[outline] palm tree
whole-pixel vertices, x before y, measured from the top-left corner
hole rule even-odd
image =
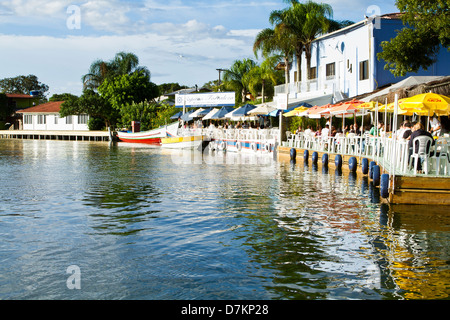
[[[294,37],[283,28],[276,25],[274,29],[268,28],[264,29],[258,33],[254,42],[253,49],[255,56],[257,56],[258,51],[261,51],[264,57],[267,57],[271,54],[276,54],[284,60],[285,68],[285,83],[287,88],[289,81],[289,73],[290,59],[292,55],[293,51]]]
[[[297,16],[289,13],[290,8],[282,10],[276,10],[271,12],[269,19],[270,23],[280,30],[280,32],[286,36],[289,35],[289,46],[292,46],[291,51],[292,49],[296,57],[297,69],[300,73],[301,67],[301,58],[303,51],[303,42],[301,41],[302,33],[302,26],[301,21],[296,20]]]
[[[139,66],[139,59],[135,54],[131,53],[124,52],[120,52],[115,55],[114,59],[110,62],[116,74],[116,75],[120,75],[129,74],[136,72],[142,72],[150,77],[150,71],[145,67]]]
[[[310,1],[301,4],[298,0],[290,0],[291,6],[283,10],[273,11],[270,16],[269,20],[272,24],[276,24],[278,28],[283,29],[285,34],[289,34],[293,42],[293,47],[296,58],[298,73],[301,69],[301,58],[304,51],[307,63],[308,77],[310,71],[312,42],[316,39],[318,35],[325,33],[330,29],[330,24],[334,28],[339,28],[339,26],[335,21],[331,20],[333,14],[332,7],[327,4],[320,4]]]
[[[85,74],[82,78],[83,84],[84,89],[91,89],[96,90],[102,83],[105,79],[119,75],[130,74],[136,72],[142,72],[150,78],[150,71],[145,67],[140,67],[138,58],[134,53],[118,52],[113,59],[109,61],[97,60],[92,63],[89,69],[89,73]]]
[[[245,76],[252,68],[256,66],[256,62],[251,59],[247,58],[242,60],[235,60],[233,64],[229,69],[224,71],[224,82],[226,86],[230,88],[236,92],[240,92],[241,94],[242,102],[245,102],[247,91],[248,93],[248,86],[245,80]]]
[[[85,90],[91,89],[95,90],[100,86],[104,79],[106,79],[111,72],[111,68],[108,62],[101,60],[96,60],[91,64],[89,69],[89,73],[82,76],[83,88]]]
[[[267,84],[276,85],[278,82],[279,74],[275,68],[279,60],[279,56],[271,56],[262,61],[261,65],[253,67],[244,77],[244,82],[246,82],[251,92],[256,96],[259,89],[261,90],[262,99],[262,103],[266,102],[265,101],[265,89]]]
[[[303,45],[307,66],[308,78],[311,67],[311,55],[312,43],[319,35],[327,32],[330,25],[330,20],[333,15],[333,11],[331,5],[309,1],[305,3],[300,3],[296,1],[293,1],[293,5],[288,12],[288,21],[296,21],[297,23],[301,23],[301,34],[297,36]]]

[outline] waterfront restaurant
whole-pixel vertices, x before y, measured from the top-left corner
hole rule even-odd
[[[409,73],[402,77],[395,77],[389,70],[385,70],[385,61],[377,59],[377,54],[382,51],[381,42],[388,41],[396,36],[396,33],[404,27],[399,13],[370,17],[344,28],[318,37],[312,44],[312,54],[309,71],[304,53],[302,56],[301,70],[297,70],[297,63],[295,55],[289,69],[289,86],[283,84],[275,87],[275,94],[272,106],[282,110],[302,102],[306,102],[312,105],[323,105],[337,102],[372,92],[412,76],[447,76],[450,69],[450,52],[442,47],[433,64],[426,70],[421,69],[416,73]]]
[[[36,106],[17,111],[16,113],[23,115],[23,130],[64,131],[88,131],[88,124],[89,116],[85,114],[69,116],[62,118],[58,115],[62,104],[65,101],[57,101],[55,102],[50,102]]]

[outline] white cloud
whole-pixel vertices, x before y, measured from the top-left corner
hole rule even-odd
[[[62,14],[65,10],[71,3],[71,0],[59,0],[55,1],[41,0],[2,0],[2,6],[10,10],[14,14],[21,17],[28,16],[52,16]]]
[[[111,60],[118,51],[134,52],[139,58],[141,65],[148,67],[152,74],[152,79],[155,83],[174,82],[189,85],[201,85],[217,77],[216,69],[228,67],[236,59],[252,56],[252,44],[253,38],[242,35],[249,35],[244,31],[230,31],[221,26],[211,26],[193,20],[179,25],[175,24],[151,25],[152,32],[132,35],[78,36],[55,37],[49,36],[36,36],[0,35],[0,43],[9,50],[0,50],[0,78],[11,77],[24,74],[34,74],[44,83],[49,84],[51,93],[71,92],[75,94],[81,94],[81,78],[83,74],[87,73],[90,65],[96,59]],[[16,61],[16,63],[4,63],[8,61]]]
[[[147,66],[152,73],[152,81],[157,83],[172,82],[189,85],[201,84],[217,78],[217,68],[228,68],[235,59],[253,57],[252,47],[254,39],[260,28],[269,26],[268,19],[271,10],[284,8],[288,5],[280,0],[255,1],[235,0],[226,1],[208,0],[185,1],[181,0],[149,0],[145,1],[103,0],[1,0],[0,6],[1,24],[1,31],[11,35],[0,35],[1,47],[9,50],[0,50],[0,78],[9,77],[25,74],[34,74],[43,82],[49,85],[52,93],[72,92],[76,94],[81,94],[81,76],[87,72],[90,65],[96,59],[110,60],[119,51],[133,52],[139,57],[141,65]],[[395,11],[394,0],[364,0],[356,2],[351,0],[323,0],[333,6],[336,19],[360,20],[370,5],[379,5],[382,14]],[[68,30],[66,26],[67,8],[71,5],[80,6],[81,18],[81,30]],[[46,36],[29,36],[25,34],[46,34]]]
[[[112,1],[100,0],[90,0],[80,6],[82,18],[82,22],[98,30],[109,31],[120,33],[131,30],[133,24],[127,14],[131,12],[130,6],[117,0]]]

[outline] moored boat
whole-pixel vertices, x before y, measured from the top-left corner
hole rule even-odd
[[[210,149],[213,150],[232,152],[265,152],[269,153],[275,150],[275,139],[265,140],[250,140],[222,139],[218,139],[210,142]]]
[[[178,127],[178,123],[174,123],[167,126],[163,126],[159,128],[151,130],[139,132],[129,132],[121,131],[117,132],[117,136],[119,140],[123,142],[138,143],[153,144],[157,144],[157,145],[161,144],[161,139],[172,135],[169,133]]]
[[[197,149],[202,150],[203,146],[209,141],[205,135],[194,135],[192,136],[179,136],[163,138],[161,140],[161,148],[180,149]]]

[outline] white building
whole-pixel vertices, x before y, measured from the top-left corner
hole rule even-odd
[[[59,117],[59,112],[61,105],[64,101],[59,101],[55,102],[50,102],[18,111],[16,112],[23,114],[23,130],[46,130],[50,131],[52,130],[56,131],[60,130],[69,131],[88,131],[88,124],[89,116],[84,114],[69,116],[62,118]]]
[[[289,107],[300,102],[307,102],[313,105],[323,105],[329,103],[335,103],[344,99],[371,92],[381,87],[398,82],[410,76],[439,76],[448,75],[450,68],[450,54],[445,48],[441,49],[436,61],[427,71],[421,70],[417,73],[404,75],[405,77],[394,77],[389,70],[384,69],[385,61],[377,59],[377,53],[382,52],[381,41],[388,41],[396,36],[397,30],[403,29],[403,24],[399,14],[389,14],[366,19],[347,27],[319,37],[312,44],[311,68],[307,71],[307,64],[304,53],[302,57],[300,73],[297,69],[297,63],[294,56],[289,75],[290,79],[289,86],[280,85],[275,88],[274,106],[280,109],[286,108],[286,101]]]

